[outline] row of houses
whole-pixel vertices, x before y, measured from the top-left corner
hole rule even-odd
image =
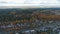
[[[10,34],[10,32],[17,34],[16,33],[20,34],[18,33],[25,34],[36,34],[41,33],[39,34],[43,33],[47,33],[48,34],[48,32],[49,30],[51,34],[52,32],[54,34],[55,33],[60,34],[60,24],[59,26],[60,22],[56,21],[48,21],[48,24],[47,21],[45,21],[35,20],[35,22],[31,23],[18,23],[14,25],[12,24],[14,23],[7,24],[9,25],[0,25],[0,31],[2,31],[3,33],[4,29],[7,33],[8,30]],[[52,31],[50,31],[50,30],[51,30]]]

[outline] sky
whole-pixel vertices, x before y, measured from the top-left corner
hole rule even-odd
[[[0,0],[0,6],[17,6],[15,7],[20,6],[24,7],[22,6],[28,7],[26,6],[30,7],[28,6],[32,6],[36,7],[34,6],[39,7],[60,7],[60,0]]]

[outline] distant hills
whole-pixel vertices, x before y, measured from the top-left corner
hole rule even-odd
[[[44,10],[60,10],[60,8],[31,8],[27,9],[15,8],[12,8],[8,9],[0,9],[0,13],[13,12],[11,11],[23,12],[29,12],[36,11],[39,10],[37,11]]]

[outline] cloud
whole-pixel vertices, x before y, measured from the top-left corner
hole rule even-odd
[[[0,0],[0,6],[34,6],[45,7],[49,7],[47,6],[52,7],[50,6],[54,7],[58,7],[57,6],[59,7],[60,5],[60,1],[58,0]]]
[[[7,2],[0,2],[0,4],[3,3],[9,3]]]

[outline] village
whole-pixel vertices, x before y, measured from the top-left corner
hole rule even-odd
[[[57,15],[58,14],[52,13],[53,11],[50,11],[50,10],[45,10],[44,11],[42,10],[42,11],[37,10],[37,11],[31,11],[31,12],[27,12],[26,14],[25,12],[12,11],[8,13],[5,13],[5,14],[3,13],[3,14],[0,14],[0,33],[2,33],[2,34],[60,34],[60,15]],[[57,11],[59,11],[58,9]],[[55,11],[55,10],[54,10]],[[47,11],[48,11],[48,12]],[[49,11],[50,11],[50,12]],[[51,12],[51,13],[50,13]],[[4,32],[4,33],[3,33]]]

